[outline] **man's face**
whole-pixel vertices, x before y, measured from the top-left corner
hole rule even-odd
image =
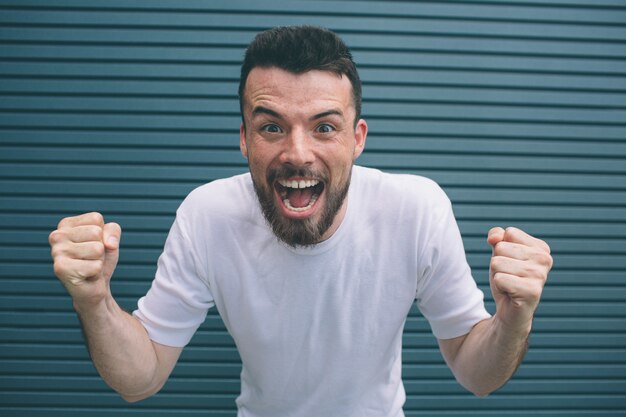
[[[346,207],[345,198],[349,187],[352,164],[364,148],[368,125],[361,119],[354,125],[355,113],[352,98],[352,86],[347,78],[330,72],[313,70],[302,74],[294,74],[275,67],[265,68],[256,67],[249,73],[244,93],[243,115],[245,122],[240,129],[240,145],[243,156],[247,158],[255,189],[265,215],[278,238],[293,246],[314,244],[329,238],[338,228],[345,215]]]

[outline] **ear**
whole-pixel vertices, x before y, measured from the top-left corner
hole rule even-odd
[[[241,152],[244,157],[244,158],[248,159],[248,154],[245,135],[246,133],[244,123],[242,122],[240,126],[240,148]]]
[[[366,141],[366,137],[368,132],[368,127],[366,122],[364,119],[360,119],[357,123],[355,131],[355,139],[354,160],[356,160],[362,153],[364,149]]]

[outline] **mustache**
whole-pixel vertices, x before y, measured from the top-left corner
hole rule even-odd
[[[295,167],[288,165],[282,165],[278,167],[268,170],[267,179],[269,184],[273,184],[276,180],[280,179],[284,179],[292,177],[298,177],[313,178],[321,181],[325,183],[327,182],[327,176],[325,173],[313,170],[313,169],[305,167]]]

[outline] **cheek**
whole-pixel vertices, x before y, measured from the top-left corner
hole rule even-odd
[[[331,163],[330,166],[331,171],[339,182],[345,182],[349,176],[351,171],[354,160],[352,157],[352,153],[343,152],[341,153],[337,153]]]
[[[263,158],[258,152],[254,152],[249,149],[248,158],[248,163],[249,169],[257,184],[267,188],[267,175],[270,163],[268,159]]]
[[[262,166],[257,159],[249,155],[248,159],[248,163],[250,170],[257,180],[264,180],[265,176],[263,172]]]
[[[261,166],[268,165],[273,158],[274,151],[271,146],[262,140],[256,140],[253,138],[248,144],[247,151],[248,155],[248,159],[253,162],[255,166]]]

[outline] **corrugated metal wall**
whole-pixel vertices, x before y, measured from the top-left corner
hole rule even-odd
[[[474,274],[486,293],[489,251],[484,236],[491,225],[517,225],[550,241],[556,265],[539,311],[528,357],[515,378],[503,389],[488,399],[471,398],[453,381],[423,320],[414,312],[406,324],[404,377],[408,393],[406,416],[626,416],[626,2],[622,0],[559,0],[391,2],[359,1],[105,1],[0,0],[0,414],[4,416],[233,416],[240,368],[237,352],[214,311],[193,340],[161,395],[131,406],[116,397],[100,380],[89,361],[70,300],[52,274],[46,237],[61,217],[91,210],[101,211],[124,227],[121,265],[114,279],[114,294],[130,310],[149,286],[157,258],[179,202],[197,185],[247,169],[238,149],[237,77],[244,47],[257,31],[276,25],[310,23],[336,29],[352,48],[364,82],[364,113],[371,131],[361,164],[429,176],[439,182],[453,199]]]

